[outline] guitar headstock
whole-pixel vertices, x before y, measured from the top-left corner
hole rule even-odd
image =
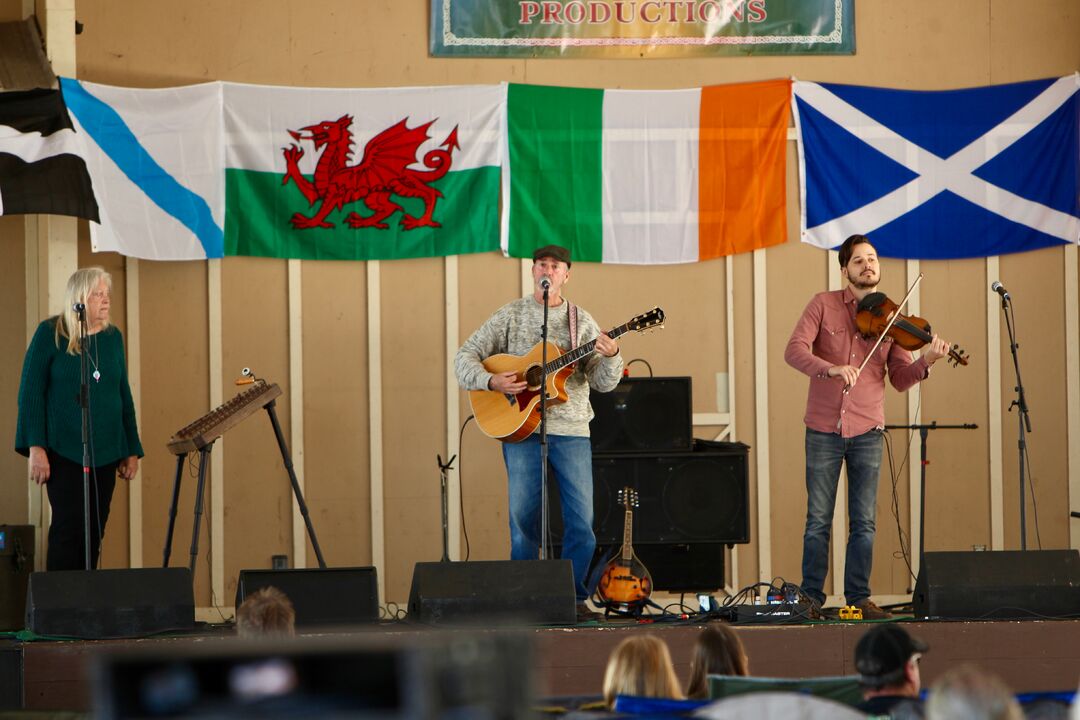
[[[661,308],[655,307],[654,309],[633,318],[627,323],[627,329],[642,332],[655,327],[662,327],[665,320],[665,313]]]
[[[628,510],[639,505],[639,498],[638,491],[628,486],[627,486],[619,490],[617,494],[618,502],[624,506]]]

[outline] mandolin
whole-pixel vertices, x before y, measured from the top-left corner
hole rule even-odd
[[[619,493],[619,499],[625,508],[624,537],[620,553],[607,564],[597,587],[597,592],[603,604],[609,608],[625,612],[638,609],[646,603],[652,593],[652,578],[647,569],[634,553],[632,543],[633,508],[638,506],[638,492],[630,487],[624,487]]]
[[[518,442],[530,436],[540,423],[540,390],[543,343],[538,343],[526,354],[521,356],[510,354],[495,354],[483,361],[484,368],[494,374],[514,371],[519,379],[526,381],[527,388],[514,396],[493,390],[474,390],[469,392],[470,403],[478,426],[486,435],[506,442]],[[551,342],[547,342],[547,402],[551,405],[563,403],[569,398],[564,387],[574,369],[572,364],[595,351],[595,338],[565,354]],[[613,339],[631,331],[643,332],[651,328],[664,325],[664,311],[657,307],[606,333]]]

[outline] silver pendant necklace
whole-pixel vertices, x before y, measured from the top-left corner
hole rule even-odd
[[[95,335],[88,338],[88,346],[93,345],[94,352],[93,357],[91,357],[88,349],[87,356],[94,368],[92,375],[95,382],[99,382],[101,377],[98,360],[98,346]]]

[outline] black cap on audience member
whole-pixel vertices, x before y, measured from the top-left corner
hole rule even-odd
[[[549,244],[534,251],[533,256],[534,261],[538,260],[544,257],[550,257],[562,262],[566,263],[568,267],[571,265],[571,258],[569,250],[561,246],[553,244]]]
[[[912,636],[900,625],[893,623],[879,624],[863,635],[857,643],[855,651],[855,666],[859,673],[862,684],[871,687],[883,687],[904,681],[904,668],[913,655],[927,651],[928,645],[920,639]]]

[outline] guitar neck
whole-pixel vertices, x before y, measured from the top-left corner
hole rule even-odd
[[[556,372],[564,367],[577,361],[595,351],[596,338],[570,351],[547,363],[545,369],[548,374]],[[628,322],[611,330],[607,333],[610,338],[614,339],[628,332],[630,328]]]
[[[629,561],[633,558],[632,541],[632,511],[628,508],[625,513],[624,530],[624,537],[621,554],[624,561]]]

